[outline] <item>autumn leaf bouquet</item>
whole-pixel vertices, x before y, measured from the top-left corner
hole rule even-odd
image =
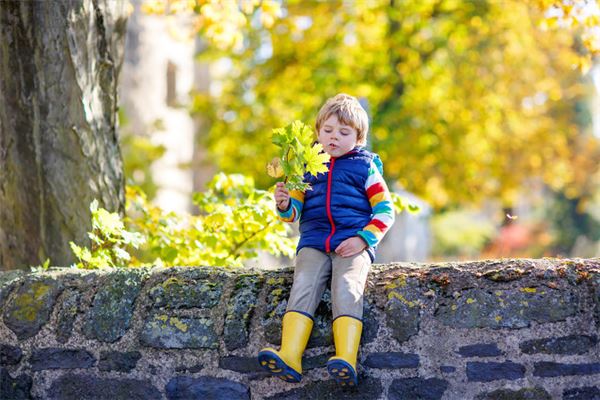
[[[305,191],[311,189],[309,184],[304,181],[304,176],[307,172],[315,176],[319,173],[324,173],[328,171],[328,167],[324,164],[330,160],[329,154],[325,153],[321,144],[315,142],[312,128],[300,121],[295,121],[284,127],[273,130],[272,143],[281,148],[281,156],[273,159],[267,166],[267,171],[270,176],[277,178],[285,176],[285,185],[288,190],[296,190]]]

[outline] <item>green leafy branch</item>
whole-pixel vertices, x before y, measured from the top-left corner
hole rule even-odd
[[[78,261],[74,267],[90,269],[110,267],[164,266],[187,265],[240,266],[246,261],[257,257],[259,250],[278,256],[293,257],[296,241],[289,226],[277,223],[278,218],[272,206],[274,200],[272,193],[255,188],[253,179],[242,175],[220,173],[215,176],[203,193],[194,193],[193,200],[201,215],[178,214],[171,212],[166,212],[149,202],[144,192],[138,187],[126,186],[127,198],[126,216],[123,220],[119,215],[98,207],[98,201],[91,203],[93,230],[87,234],[92,242],[91,248],[81,247],[71,242],[71,248]]]
[[[79,268],[94,269],[106,267],[124,267],[130,265],[131,257],[126,248],[130,246],[136,249],[145,242],[145,238],[139,233],[127,231],[123,222],[119,214],[110,212],[102,208],[98,208],[98,202],[95,198],[90,205],[90,210],[92,214],[92,231],[87,233],[92,243],[91,250],[85,247],[81,247],[72,242],[69,243],[74,255],[80,260],[75,266]]]
[[[297,120],[286,126],[273,130],[272,143],[281,148],[281,157],[274,158],[267,166],[267,171],[270,176],[277,178],[285,176],[285,185],[288,190],[298,190],[303,191],[310,190],[310,185],[304,182],[304,176],[307,172],[315,176],[319,173],[324,173],[329,170],[325,164],[330,160],[330,156],[324,152],[321,144],[314,141],[314,133],[310,126],[309,126]]]

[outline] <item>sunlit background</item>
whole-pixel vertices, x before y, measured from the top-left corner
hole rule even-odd
[[[266,173],[265,166],[279,151],[271,142],[271,131],[298,119],[312,125],[318,109],[327,98],[344,91],[359,98],[371,117],[368,147],[381,156],[389,188],[421,208],[418,214],[402,213],[380,247],[377,262],[451,260],[509,257],[600,257],[600,60],[600,11],[595,1],[463,1],[459,0],[249,1],[152,1],[132,0],[124,62],[120,77],[120,132],[128,185],[140,187],[157,207],[180,214],[198,214],[192,200],[218,172],[242,174],[252,179],[258,188],[269,189],[277,181]],[[247,265],[275,266],[290,263],[262,252]]]

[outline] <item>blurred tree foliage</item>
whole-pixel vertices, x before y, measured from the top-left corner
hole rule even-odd
[[[222,50],[239,49],[243,47],[243,30],[253,17],[257,18],[254,22],[266,27],[271,27],[281,12],[279,2],[274,0],[145,0],[142,10],[148,14],[169,15],[192,12],[196,14],[194,30],[205,38],[211,44]]]
[[[476,258],[482,251],[485,245],[494,237],[496,230],[495,224],[483,215],[465,209],[436,214],[432,218],[431,223],[433,238],[432,258],[446,259],[449,257],[454,257],[463,259],[470,258]]]
[[[545,30],[568,29],[577,33],[578,45],[582,54],[580,62],[580,67],[586,72],[591,66],[594,57],[600,55],[600,6],[596,0],[530,0],[539,10],[543,11],[545,16],[541,22],[540,26]]]
[[[547,211],[550,222],[550,228],[553,235],[553,247],[556,252],[565,255],[570,255],[571,250],[579,237],[586,237],[595,242],[600,241],[600,221],[586,210],[582,210],[579,199],[567,198],[563,192],[554,193]]]
[[[582,51],[571,29],[548,29],[547,2],[506,0],[502,2],[447,0],[404,1],[380,0],[348,2],[336,1],[289,1],[283,3],[280,18],[261,23],[262,10],[257,6],[254,14],[246,14],[248,23],[237,26],[244,40],[233,47],[211,47],[201,56],[228,66],[216,93],[196,96],[193,109],[211,121],[206,143],[217,166],[226,172],[240,172],[254,176],[262,188],[273,183],[265,172],[265,165],[278,151],[270,142],[270,129],[296,119],[312,121],[318,109],[327,98],[339,92],[346,92],[366,99],[373,116],[371,138],[373,148],[383,159],[387,175],[409,190],[421,195],[438,208],[495,197],[510,205],[527,177],[540,176],[549,187],[578,198],[584,190],[577,175],[593,175],[598,161],[598,143],[579,134],[575,119],[574,101],[584,96],[580,70]],[[201,13],[203,8],[196,3],[195,10]],[[586,158],[577,154],[585,148]]]

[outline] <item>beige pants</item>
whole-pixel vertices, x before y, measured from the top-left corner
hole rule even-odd
[[[293,284],[287,306],[287,311],[297,311],[313,316],[320,301],[328,280],[331,276],[331,286],[333,318],[344,315],[362,319],[363,311],[363,293],[367,277],[371,264],[371,260],[368,253],[364,251],[352,257],[342,257],[333,252],[325,253],[315,249],[304,247],[297,253]]]

